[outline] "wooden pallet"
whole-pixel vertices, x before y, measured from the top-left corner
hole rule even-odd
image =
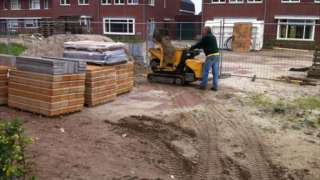
[[[117,79],[117,95],[119,95],[130,92],[133,89],[134,85],[134,66],[133,62],[129,62],[125,64],[116,65],[116,70],[117,76],[116,81]]]
[[[13,70],[10,74],[9,80],[8,101],[8,105],[11,107],[35,113],[44,115],[49,117],[53,116],[57,116],[79,111],[83,109],[84,102],[85,82],[85,74],[52,75],[37,73],[29,72],[25,71]]]
[[[86,81],[85,86],[86,84],[85,97],[85,104],[90,107],[99,105],[107,103],[112,101],[115,100],[116,96],[116,90],[117,86],[116,81],[116,71],[114,66],[101,66],[89,65],[87,66],[86,77]]]
[[[0,66],[0,105],[5,105],[7,104],[8,94],[8,77],[9,67],[5,66]]]

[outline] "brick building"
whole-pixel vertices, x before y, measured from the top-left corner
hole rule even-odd
[[[175,21],[176,16],[194,14],[194,4],[189,0],[0,0],[0,29],[4,31],[8,29],[26,32],[33,32],[41,28],[45,22],[60,22],[60,25],[55,25],[54,30],[58,30],[66,32],[79,33],[96,33],[110,35],[134,35],[145,36],[147,31],[151,31],[155,28],[156,24],[151,22],[160,22],[164,25],[167,23]],[[146,24],[148,22],[148,28]]]
[[[222,23],[227,27],[224,40],[230,36],[230,28],[237,22],[248,22],[253,23],[254,26],[253,31],[253,49],[260,49],[264,46],[275,45],[284,47],[301,48],[313,48],[315,44],[320,44],[320,16],[320,0],[203,0],[203,20],[208,25],[217,26]]]

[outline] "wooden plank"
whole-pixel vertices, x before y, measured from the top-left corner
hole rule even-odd
[[[0,81],[7,81],[8,79],[8,78],[7,74],[0,74]]]
[[[117,83],[116,80],[107,80],[103,81],[93,82],[85,83],[87,89],[88,88],[102,87],[101,86],[116,84]]]
[[[102,87],[90,88],[86,88],[85,93],[86,94],[92,94],[102,92],[108,90],[116,90],[117,86],[117,84],[109,84],[111,85],[100,86]]]
[[[108,90],[96,93],[89,93],[85,94],[85,98],[88,99],[93,99],[106,96],[111,95],[116,95],[116,89],[111,89],[113,90]]]
[[[9,85],[11,81],[12,82],[28,85],[43,88],[56,89],[73,87],[84,86],[85,80],[68,81],[52,82],[45,81],[35,80],[29,78],[25,78],[17,76],[10,76],[9,79]]]
[[[91,107],[103,104],[114,101],[116,97],[115,95],[111,95],[107,96],[95,99],[90,99],[92,100],[87,99],[85,102],[86,105],[90,107]]]
[[[6,97],[0,97],[0,105],[6,105],[8,102],[8,98]]]
[[[49,102],[51,103],[56,102],[60,102],[60,101],[76,99],[84,97],[84,94],[82,93],[76,93],[64,95],[54,96],[43,95],[27,91],[20,90],[14,89],[9,87],[9,95],[14,95],[23,97],[30,98],[37,100]]]
[[[57,75],[53,75],[37,73],[24,71],[17,70],[14,70],[10,71],[10,73],[11,77],[12,76],[28,78],[30,79],[42,81],[57,82],[66,81],[70,81],[85,80],[85,74],[75,74]]]
[[[38,107],[34,107],[26,104],[13,101],[9,101],[8,103],[9,107],[11,107],[27,111],[44,115],[50,117],[62,115],[70,113],[77,112],[81,111],[83,109],[83,105],[81,105],[65,108],[67,109],[50,110],[42,109]]]
[[[0,87],[0,96],[7,96],[8,94],[8,87]]]
[[[46,101],[41,101],[30,98],[23,97],[19,96],[11,95],[9,97],[9,101],[12,101],[20,103],[25,103],[31,106],[36,107],[40,107],[49,111],[52,111],[56,109],[66,108],[79,105],[83,105],[84,103],[84,98],[80,98],[71,100],[67,100],[54,103],[44,102]]]
[[[53,89],[45,88],[38,87],[29,85],[22,84],[20,83],[10,82],[10,87],[14,89],[20,90],[24,90],[26,91],[35,93],[43,95],[51,96],[55,96],[71,94],[76,93],[84,93],[85,91],[85,87],[83,86],[78,86],[66,88]]]

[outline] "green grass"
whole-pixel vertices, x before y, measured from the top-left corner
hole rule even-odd
[[[308,110],[320,110],[320,97],[316,96],[307,96],[305,97],[301,97],[294,100],[293,102],[299,109]]]
[[[0,54],[6,54],[18,56],[22,54],[27,48],[24,45],[16,43],[9,43],[8,45],[4,43],[0,43]]]

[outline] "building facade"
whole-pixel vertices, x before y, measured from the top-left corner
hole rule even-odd
[[[217,25],[222,22],[225,26],[231,28],[235,22],[249,22],[253,24],[253,49],[260,49],[264,46],[277,46],[293,48],[313,48],[315,45],[320,43],[320,17],[320,0],[203,0],[203,21],[210,25]],[[229,32],[223,36],[229,37],[232,33]]]
[[[14,30],[26,32],[32,32],[48,24],[42,22],[60,22],[59,25],[55,25],[54,30],[59,30],[63,32],[82,33],[94,33],[110,35],[135,35],[144,36],[155,28],[156,24],[151,22],[160,22],[164,24],[175,21],[175,16],[182,15],[194,14],[194,5],[190,4],[190,0],[140,0],[0,0],[0,30]]]

